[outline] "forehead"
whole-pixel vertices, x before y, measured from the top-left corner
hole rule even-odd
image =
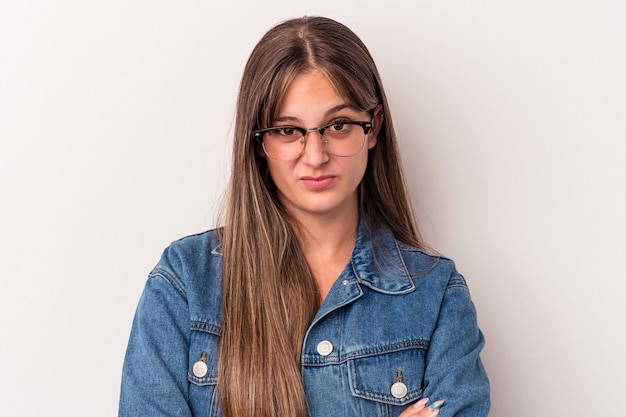
[[[349,103],[347,99],[341,96],[326,75],[320,71],[312,71],[297,74],[286,89],[285,93],[282,100],[277,109],[276,118],[289,117],[295,117],[300,118],[317,114],[324,114],[330,112],[336,112],[344,110],[356,111]]]

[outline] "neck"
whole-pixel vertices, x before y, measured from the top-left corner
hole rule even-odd
[[[319,303],[323,302],[335,281],[347,265],[352,255],[355,245],[359,219],[358,209],[345,212],[340,216],[298,216],[297,219],[299,223],[298,238],[301,247],[316,284],[320,296]]]
[[[319,251],[329,253],[336,253],[339,249],[349,246],[351,251],[354,245],[359,221],[359,214],[357,209],[348,213],[344,213],[340,216],[298,216],[299,229],[298,238],[299,242],[305,254],[311,251]]]

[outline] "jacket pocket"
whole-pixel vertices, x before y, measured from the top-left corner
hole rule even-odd
[[[371,350],[379,353],[362,352],[365,354],[348,361],[349,380],[351,392],[355,397],[393,406],[405,406],[420,398],[423,393],[423,380],[425,369],[425,359],[427,342],[421,341],[403,343],[399,345],[386,346]]]
[[[190,393],[189,404],[195,416],[218,417],[222,415],[217,399],[218,352],[219,346],[219,328],[209,324],[201,322],[194,322],[192,325],[189,349],[189,363],[187,373],[187,378],[190,383]]]

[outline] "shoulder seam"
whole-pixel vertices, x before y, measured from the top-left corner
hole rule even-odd
[[[167,269],[160,266],[158,266],[153,269],[149,275],[151,278],[155,277],[159,277],[165,280],[171,286],[175,289],[186,299],[187,297],[186,291],[184,286],[178,277],[173,273]]]
[[[449,279],[447,286],[447,288],[459,287],[463,288],[468,289],[467,283],[466,282],[462,275],[456,274]]]

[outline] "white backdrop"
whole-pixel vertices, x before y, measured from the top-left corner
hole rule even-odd
[[[122,360],[135,306],[148,273],[169,241],[213,226],[217,206],[227,181],[235,96],[246,58],[259,37],[277,21],[305,14],[324,14],[346,23],[365,40],[379,65],[390,99],[417,213],[428,242],[455,261],[469,282],[488,344],[483,356],[492,382],[493,417],[624,415],[626,325],[625,280],[621,270],[626,253],[626,3],[620,0],[400,1],[234,1],[22,0],[0,4],[0,316],[0,416],[115,416]]]

